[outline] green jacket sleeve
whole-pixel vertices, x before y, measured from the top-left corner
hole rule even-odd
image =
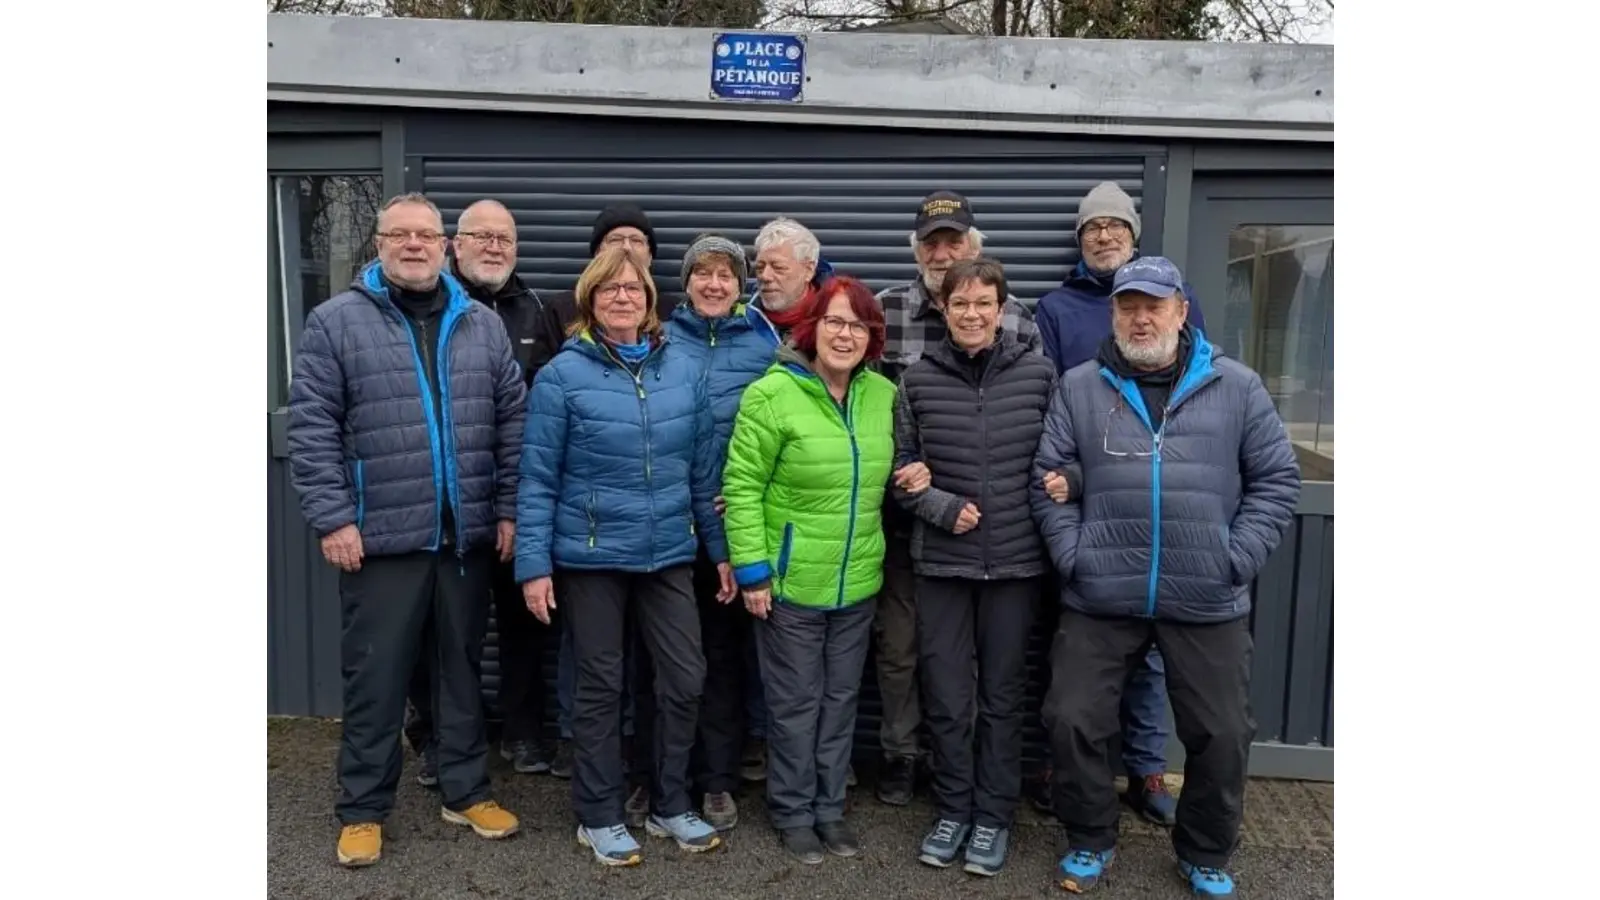
[[[782,435],[767,392],[757,382],[743,393],[728,449],[723,477],[724,525],[730,563],[741,588],[759,588],[769,584],[772,576],[765,523],[764,500],[782,445]]]

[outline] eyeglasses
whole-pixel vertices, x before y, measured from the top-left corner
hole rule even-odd
[[[508,236],[487,232],[464,232],[460,236],[471,240],[476,245],[480,247],[486,247],[509,248],[515,245],[516,241],[515,237]]]
[[[987,313],[992,312],[999,308],[999,304],[995,301],[986,299],[981,301],[955,300],[946,305],[950,312],[956,315],[964,315],[969,312]]]
[[[603,246],[611,248],[620,247],[624,245],[635,248],[644,248],[648,246],[648,241],[644,236],[630,235],[611,235],[604,239]]]
[[[595,292],[599,296],[611,299],[620,293],[633,298],[642,297],[645,293],[644,285],[639,282],[610,282],[598,286]]]
[[[1090,222],[1081,229],[1081,233],[1084,238],[1093,238],[1103,235],[1109,238],[1123,237],[1132,231],[1127,224],[1120,220]]]
[[[1162,436],[1168,416],[1163,416],[1162,427],[1153,436],[1152,449],[1147,451],[1120,451],[1112,450],[1109,445],[1109,437],[1115,417],[1119,414],[1124,405],[1120,393],[1115,404],[1107,413],[1105,428],[1103,435],[1103,449],[1107,456],[1122,458],[1148,458],[1154,456],[1159,449]]]
[[[431,230],[413,230],[397,229],[377,234],[379,238],[394,244],[403,244],[413,240],[427,244],[434,244],[443,241],[444,235],[439,232]]]
[[[828,334],[837,335],[844,332],[848,329],[850,335],[856,339],[865,339],[869,334],[868,326],[864,322],[857,320],[847,320],[841,317],[830,315],[824,315],[821,320],[824,329]]]

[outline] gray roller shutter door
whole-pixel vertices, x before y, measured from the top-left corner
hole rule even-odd
[[[452,224],[466,204],[488,196],[507,204],[519,225],[519,273],[537,289],[570,290],[587,261],[592,223],[598,211],[610,201],[629,200],[639,203],[651,218],[660,247],[651,273],[663,290],[678,291],[681,258],[692,238],[703,231],[718,231],[750,247],[760,226],[780,214],[795,218],[817,233],[826,259],[877,289],[912,278],[914,270],[908,238],[917,204],[927,192],[945,187],[969,196],[979,228],[987,235],[986,252],[1005,264],[1014,293],[1031,302],[1060,283],[1077,256],[1074,230],[1077,204],[1088,190],[1105,179],[1117,182],[1141,203],[1145,157],[1030,156],[984,159],[754,161],[710,158],[661,161],[557,159],[431,159],[424,162],[424,188]]]
[[[966,154],[958,157],[817,159],[688,157],[667,160],[559,158],[424,158],[422,187],[443,212],[449,230],[467,204],[487,196],[506,204],[519,225],[519,274],[537,290],[570,290],[588,260],[592,220],[606,203],[630,199],[649,214],[660,246],[651,273],[663,291],[678,291],[682,254],[695,234],[716,230],[750,247],[760,226],[778,214],[796,218],[817,233],[826,259],[876,290],[911,279],[915,272],[908,239],[918,201],[932,190],[949,189],[967,194],[986,241],[985,252],[1005,263],[1013,292],[1030,305],[1061,282],[1078,257],[1075,230],[1077,204],[1092,187],[1107,179],[1122,185],[1142,211],[1147,157],[1140,155],[1014,153],[999,155]],[[1037,713],[1043,698],[1053,598],[1043,598],[1041,619],[1028,649],[1029,709],[1025,754],[1031,760],[1039,759],[1045,738]],[[867,755],[876,749],[881,705],[870,658],[858,712],[857,751]],[[492,631],[484,662],[484,691],[492,714],[497,714],[498,656]],[[555,736],[555,653],[546,657],[547,731]],[[640,150],[649,150],[648,132],[640,131]]]

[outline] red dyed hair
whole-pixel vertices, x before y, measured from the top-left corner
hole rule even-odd
[[[791,339],[796,349],[812,358],[816,353],[818,332],[821,320],[827,313],[834,297],[842,293],[847,297],[852,313],[867,325],[869,333],[863,362],[871,362],[880,358],[885,348],[886,336],[885,318],[882,308],[870,290],[856,278],[846,275],[833,275],[813,292],[799,321],[791,330]]]

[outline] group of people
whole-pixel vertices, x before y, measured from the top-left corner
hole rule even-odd
[[[1063,823],[1068,844],[1054,877],[1070,892],[1090,891],[1113,859],[1119,810],[1108,746],[1120,731],[1128,786],[1122,800],[1171,831],[1181,874],[1203,896],[1229,896],[1253,723],[1248,705],[1250,584],[1291,523],[1301,483],[1294,452],[1260,377],[1207,341],[1195,296],[1171,261],[1137,253],[1141,223],[1131,197],[1109,181],[1088,193],[1078,211],[1079,264],[1032,312],[1010,293],[1003,265],[987,256],[967,197],[939,190],[920,202],[909,233],[917,277],[877,294],[824,261],[817,236],[790,217],[770,221],[747,249],[717,233],[697,236],[681,260],[681,297],[662,291],[650,273],[659,247],[645,212],[616,203],[596,217],[589,262],[572,292],[541,296],[515,275],[517,227],[506,207],[487,198],[464,210],[451,239],[435,204],[419,193],[392,198],[379,214],[376,261],[309,315],[295,356],[288,433],[293,480],[328,561],[340,570],[344,696],[337,857],[346,866],[376,863],[402,768],[401,730],[423,754],[422,780],[440,791],[443,819],[493,839],[515,833],[519,820],[491,797],[479,671],[491,596],[500,635],[502,752],[517,771],[570,775],[578,841],[603,865],[639,864],[638,828],[691,852],[713,851],[739,822],[733,792],[741,776],[764,780],[768,815],[790,855],[807,864],[862,851],[845,809],[857,704],[868,647],[874,645],[884,710],[879,798],[903,806],[926,767],[938,815],[914,854],[926,864],[993,876],[1003,867],[1023,786],[1024,651],[1044,594],[1059,600],[1044,713],[1052,759],[1037,798]],[[559,743],[553,755],[540,739],[543,628],[558,625]],[[1176,802],[1164,782],[1167,703],[1187,754],[1184,788]]]

